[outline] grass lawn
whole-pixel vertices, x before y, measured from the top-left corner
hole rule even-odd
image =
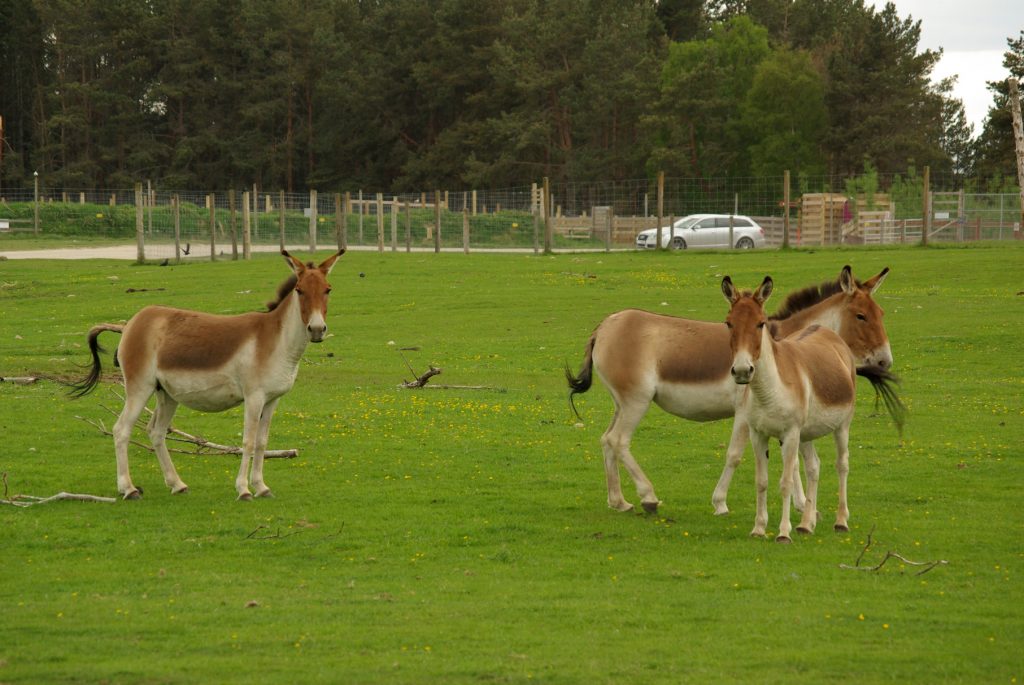
[[[166,492],[155,457],[140,447],[131,449],[133,480],[146,491],[140,502],[58,502],[26,509],[0,504],[0,683],[346,683],[1017,682],[1024,679],[1024,373],[1024,244],[962,247],[723,253],[527,255],[348,253],[334,269],[328,340],[308,348],[294,390],[280,401],[269,446],[300,450],[295,460],[269,460],[265,473],[276,499],[235,502],[236,457],[176,455],[175,464],[192,491],[180,497]],[[611,416],[612,402],[600,383],[577,400],[582,422],[570,412],[562,368],[577,369],[589,334],[606,314],[628,307],[719,321],[729,310],[718,285],[726,273],[742,288],[775,278],[771,311],[789,290],[836,277],[847,262],[861,279],[892,268],[876,298],[883,308],[909,417],[902,442],[863,379],[851,437],[850,534],[832,533],[836,485],[832,439],[820,440],[822,526],[788,546],[747,536],[754,519],[753,467],[749,455],[733,480],[728,517],[714,517],[709,499],[720,472],[731,423],[690,424],[652,408],[636,433],[632,449],[664,502],[657,516],[608,510],[599,438]],[[121,321],[151,302],[229,314],[259,309],[289,272],[280,256],[256,255],[251,262],[199,262],[163,267],[108,261],[0,261],[0,376],[84,375],[86,330],[99,321]],[[0,471],[6,474],[6,493],[46,496],[63,490],[113,497],[116,489],[112,440],[76,417],[113,423],[117,385],[108,353],[110,380],[85,399],[71,401],[55,382],[0,383]],[[220,443],[240,444],[242,409],[207,415],[182,408],[174,426]],[[857,560],[873,530],[873,543],[860,565],[876,565],[891,550],[917,561],[949,561],[923,575],[894,559],[875,572],[841,569]],[[433,364],[444,369],[430,384],[475,385],[485,389],[399,389],[413,374]],[[769,530],[778,530],[778,446],[770,461]],[[117,337],[107,332],[100,340],[112,351]],[[624,493],[638,501],[625,472]]]

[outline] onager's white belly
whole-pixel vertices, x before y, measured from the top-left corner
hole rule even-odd
[[[833,408],[813,407],[807,416],[801,416],[801,412],[793,408],[770,407],[754,404],[750,409],[749,421],[751,428],[764,435],[781,439],[798,424],[800,430],[800,442],[812,441],[832,433],[847,422],[848,417],[852,414],[852,407],[837,406]]]
[[[204,371],[186,372],[178,371],[165,377],[158,377],[159,384],[172,398],[181,404],[199,411],[214,412],[224,411],[240,404],[245,400],[245,376],[225,370],[226,371]],[[292,371],[272,370],[264,376],[256,387],[260,387],[264,402],[281,396],[288,392],[293,385],[297,375],[297,367]]]
[[[848,422],[853,412],[853,407],[852,406],[839,406],[831,408],[816,407],[801,429],[801,441],[810,441],[832,433],[837,429]]]
[[[229,374],[205,371],[207,372],[176,372],[172,378],[158,378],[160,385],[168,395],[181,404],[196,410],[210,412],[224,411],[243,402],[244,394],[238,378]]]
[[[662,382],[658,384],[654,400],[663,410],[680,417],[695,421],[711,421],[729,418],[735,415],[736,400],[739,392],[738,387],[731,377],[726,376],[725,380],[719,382],[701,383],[674,383]]]

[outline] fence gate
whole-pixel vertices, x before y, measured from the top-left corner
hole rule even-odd
[[[935,192],[931,193],[932,230],[928,237],[936,236],[957,241],[963,241],[964,235],[965,214],[964,209],[964,192]]]

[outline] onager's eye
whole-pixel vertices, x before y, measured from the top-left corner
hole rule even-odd
[[[867,317],[863,314],[859,313],[855,317],[860,321],[867,321]]]
[[[757,328],[759,329],[763,329],[765,325],[765,322],[762,321],[757,324]]]
[[[727,328],[731,330],[733,328],[733,324],[732,323],[727,321],[725,324],[727,327]]]

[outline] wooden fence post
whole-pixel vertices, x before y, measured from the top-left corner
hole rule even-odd
[[[142,182],[136,182],[135,187],[136,222],[137,258],[137,263],[141,264],[145,262],[144,231],[144,200],[142,186]]]
[[[663,171],[659,171],[657,179],[657,210],[658,214],[657,219],[656,249],[662,249],[664,202],[664,185],[665,175]]]
[[[210,193],[207,197],[207,202],[209,210],[210,253],[211,262],[216,260],[216,218],[215,195]]]
[[[360,245],[364,245],[364,227],[363,220],[364,222],[365,205],[363,201],[363,190],[358,190],[358,203],[359,207],[358,218],[358,241]]]
[[[348,240],[347,236],[348,230],[348,217],[351,212],[351,195],[349,191],[345,191],[343,200],[342,217],[341,232],[342,230],[342,243],[341,247],[347,249],[348,245]]]
[[[610,205],[608,210],[606,236],[606,243],[605,248],[606,252],[610,252],[612,246],[615,221],[615,216],[614,205]]]
[[[377,246],[378,252],[382,253],[384,250],[384,218],[383,211],[384,207],[383,200],[383,193],[377,193],[375,198],[377,233]]]
[[[783,186],[783,203],[784,207],[783,222],[783,241],[782,246],[784,250],[790,248],[790,215],[789,210],[791,177],[788,169],[784,171]],[[831,217],[831,209],[829,213]]]
[[[40,232],[39,201],[39,178],[38,171],[34,171],[34,207],[33,230],[33,234],[38,236]],[[137,195],[141,193],[141,183],[136,184]],[[112,202],[110,206],[114,206]]]
[[[552,254],[553,230],[553,224],[551,206],[550,182],[548,177],[544,177],[543,182],[543,201],[544,223],[544,254]]]
[[[251,257],[251,212],[250,195],[249,191],[244,191],[242,195],[242,237],[243,259],[248,261]],[[237,254],[233,254],[233,259],[237,259]]]
[[[260,212],[259,207],[259,196],[257,186],[254,182],[252,187],[251,196],[251,204],[250,237],[254,236],[259,238],[260,234],[259,227],[259,216]]]
[[[398,217],[399,199],[397,196],[393,196],[390,215],[391,219],[391,252],[397,252],[398,246]]]
[[[285,251],[286,245],[285,235],[286,231],[286,197],[285,192],[282,188],[279,192],[278,224],[280,249]]]
[[[180,233],[181,224],[180,209],[180,199],[178,194],[173,194],[171,200],[172,204],[174,232],[175,252],[175,262],[180,264],[181,258]]]
[[[229,222],[232,245],[232,260],[238,260],[238,255],[237,227],[236,222],[237,216],[235,189],[231,187],[228,192],[229,218]],[[243,215],[246,213],[243,209]]]
[[[335,224],[336,242],[338,250],[345,248],[343,225],[344,207],[342,197],[340,193],[334,193]]]
[[[923,206],[922,219],[922,228],[921,245],[928,245],[931,226],[931,203],[930,180],[930,166],[925,166],[923,172],[922,208]]]
[[[406,251],[407,253],[411,252],[411,216],[410,205],[408,201],[406,201],[403,206],[405,218],[405,239]]]
[[[464,254],[469,254],[470,250],[470,225],[468,208],[464,207],[462,212],[463,216],[463,248]]]
[[[315,252],[317,245],[317,192],[314,188],[309,191],[309,205],[310,209],[309,228],[309,252]]]
[[[434,204],[435,210],[434,252],[439,254],[441,245],[441,194],[440,190],[435,190],[435,202]]]
[[[146,210],[148,220],[147,224],[148,228],[148,233],[152,236],[153,230],[153,208],[155,204],[155,194],[152,188],[152,181],[147,178],[147,191],[145,200]]]

